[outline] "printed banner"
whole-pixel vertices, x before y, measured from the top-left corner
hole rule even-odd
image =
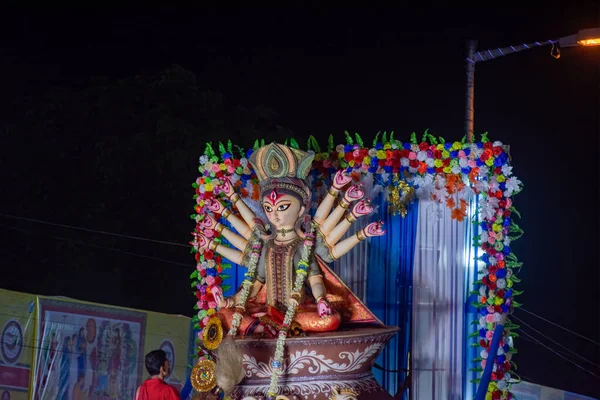
[[[22,400],[29,399],[29,393],[30,373],[33,357],[34,340],[36,323],[35,318],[35,295],[9,291],[0,289],[0,400]]]
[[[180,390],[185,381],[190,319],[185,317],[106,306],[67,299],[63,300],[39,297],[38,302],[38,330],[33,399],[88,400],[132,399],[138,386],[148,377],[144,364],[144,355],[151,350],[162,349],[166,352],[172,366],[172,373],[166,381]]]

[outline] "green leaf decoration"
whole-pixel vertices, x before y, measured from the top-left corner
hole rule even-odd
[[[265,145],[265,140],[263,139],[261,139],[261,147],[264,147]]]
[[[193,281],[192,280],[191,285],[190,287],[192,288],[196,288],[198,283],[197,281]]]
[[[196,214],[191,214],[190,217],[190,219],[195,220],[196,218]]]
[[[427,138],[430,136],[429,132],[429,128],[428,128],[424,131],[421,142],[426,142]]]
[[[225,292],[231,289],[231,285],[223,285],[222,288],[223,292]]]
[[[513,296],[518,296],[524,293],[524,291],[517,290],[513,290],[513,292],[512,290]]]
[[[286,146],[288,146],[288,139],[285,139],[284,144]]]
[[[200,329],[199,323],[195,323],[194,325],[194,329]]]
[[[200,186],[195,182],[193,182],[191,186],[194,188],[198,188]]]
[[[346,139],[346,143],[349,145],[353,145],[354,143],[352,138],[348,131],[344,131],[344,132]]]
[[[484,132],[486,133],[483,133],[481,137],[481,141],[482,143],[486,143],[490,141],[488,138],[488,132]]]
[[[372,147],[376,147],[380,133],[382,132],[380,131],[378,131],[373,141],[372,146]]]
[[[215,156],[215,152],[212,146],[212,142],[208,142],[206,143],[205,154],[210,158],[211,158]]]
[[[298,143],[294,138],[290,138],[290,147],[291,147],[295,149],[299,149],[300,147]]]
[[[512,268],[518,268],[522,267],[523,263],[523,262],[506,261],[506,266]]]
[[[223,269],[228,269],[232,268],[232,265],[230,264],[222,264],[221,267]]]
[[[233,145],[231,140],[228,140],[227,145],[227,152],[232,155],[233,155]]]
[[[513,300],[512,304],[514,308],[518,308],[522,307],[522,303],[520,303],[516,301]]]
[[[476,308],[479,309],[483,307],[484,307],[484,305],[478,302],[471,302],[471,305]]]
[[[309,142],[313,143],[312,144],[313,150],[317,153],[321,153],[321,149],[319,144],[315,137],[311,135],[309,138]]]
[[[199,308],[197,304],[195,304],[193,308],[195,310],[199,310]]]
[[[332,134],[329,135],[328,144],[328,153],[332,153],[335,148],[334,139]]]
[[[479,291],[477,290],[473,290],[468,293],[471,295],[478,295],[479,293]]]
[[[480,332],[474,331],[476,332],[472,332],[469,336],[469,338],[473,338],[478,337],[479,333]]]
[[[394,132],[393,130],[390,134],[389,143],[393,144],[396,143],[396,142],[394,138]]]
[[[253,150],[255,151],[260,147],[259,140],[255,140],[254,144],[253,145]]]
[[[226,153],[226,151],[225,147],[222,142],[219,142],[219,150],[221,157]]]
[[[198,275],[198,270],[193,271],[190,275],[190,279],[196,279]]]
[[[198,322],[199,320],[198,316],[197,315],[193,315],[195,316],[192,318],[192,322]]]
[[[521,279],[517,277],[517,276],[513,274],[513,275],[510,279],[515,283],[520,283],[521,281]]]
[[[479,343],[473,343],[469,346],[472,347],[480,347]]]
[[[240,158],[244,158],[246,154],[244,150],[241,146],[235,145],[234,146],[235,148],[238,152]]]
[[[232,278],[231,277],[231,276],[226,274],[222,274],[220,275],[223,280],[228,279]]]
[[[445,144],[445,140],[444,138],[440,136],[438,139],[440,144]]]
[[[364,143],[361,137],[358,133],[355,133],[355,135],[356,143],[361,147],[359,148],[364,148]]]
[[[433,135],[429,133],[428,132],[427,136],[431,144],[436,145],[438,144],[438,142],[437,138]],[[428,129],[427,131],[429,131]]]
[[[384,145],[388,143],[387,132],[388,131],[384,131],[382,138],[382,144],[384,144]]]
[[[417,139],[416,134],[414,131],[411,135],[410,139],[410,143],[413,144],[417,144]]]
[[[470,380],[470,383],[474,384],[479,385],[481,380],[479,379],[481,378],[477,378],[477,379]]]
[[[467,143],[466,142],[466,137],[467,139],[466,135],[462,137],[461,142],[463,144]]]
[[[517,209],[513,206],[511,206],[509,210],[510,210],[512,214],[513,213],[517,215],[517,217],[521,219],[521,215]]]

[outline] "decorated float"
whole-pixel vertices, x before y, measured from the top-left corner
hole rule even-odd
[[[420,141],[413,132],[409,142],[397,141],[392,134],[377,135],[369,147],[359,135],[346,133],[346,143],[336,145],[331,135],[326,150],[311,136],[304,151],[292,138],[283,144],[258,142],[249,151],[231,143],[207,144],[195,183],[195,228],[191,245],[198,266],[191,276],[196,298],[197,360],[190,376],[197,395],[236,398],[313,398],[386,398],[406,396],[409,376],[414,399],[436,381],[443,382],[434,394],[435,398],[472,395],[482,375],[488,398],[511,399],[510,387],[517,379],[512,365],[514,326],[507,317],[518,304],[514,299],[519,263],[509,244],[522,233],[513,220],[512,196],[521,190],[521,182],[513,176],[506,147],[483,136],[478,143],[448,142],[425,131]],[[385,390],[374,376],[373,365],[387,372],[377,376],[388,381]],[[478,349],[471,369],[459,360]],[[474,284],[471,294],[459,292]],[[471,377],[471,388],[462,382]],[[393,349],[383,350],[390,340]],[[438,321],[429,317],[439,313]],[[453,331],[440,333],[450,326]]]

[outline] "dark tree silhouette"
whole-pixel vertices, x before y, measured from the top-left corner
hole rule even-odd
[[[196,177],[198,161],[206,142],[230,139],[247,147],[257,138],[273,140],[289,136],[289,132],[277,125],[275,112],[264,107],[246,108],[229,105],[221,93],[200,90],[195,74],[175,65],[157,76],[140,76],[115,82],[98,78],[78,87],[52,89],[39,96],[29,96],[16,100],[5,116],[0,138],[3,150],[0,162],[0,176],[5,188],[3,213],[93,229],[187,244],[194,225],[189,216],[193,211],[193,182]],[[192,313],[192,299],[188,276],[195,266],[187,248],[110,236],[0,217],[0,227],[7,238],[0,246],[1,263],[13,272],[2,279],[2,286],[9,289],[75,297],[81,299],[174,313]],[[124,253],[126,252],[172,261],[168,263]]]

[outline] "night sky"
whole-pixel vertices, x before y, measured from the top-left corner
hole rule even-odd
[[[479,50],[557,38],[600,25],[600,9],[591,0],[576,6],[536,9],[451,8],[309,9],[288,8],[157,10],[1,11],[0,16],[0,75],[2,82],[0,121],[0,179],[4,187],[1,206],[0,287],[191,316],[194,298],[187,288],[194,261],[185,245],[189,240],[196,166],[206,141],[230,138],[245,147],[259,137],[271,140],[292,135],[301,142],[311,133],[323,141],[332,132],[341,143],[344,129],[371,139],[378,130],[394,131],[403,140],[428,128],[448,140],[459,140],[464,133],[465,40],[479,39]],[[519,223],[526,233],[513,247],[524,266],[521,273],[523,294],[519,299],[527,310],[600,343],[599,211],[600,48],[565,48],[559,61],[551,57],[547,46],[476,65],[475,131],[510,144],[515,173],[526,185],[514,202],[524,218]],[[524,380],[584,394],[600,396],[600,347],[521,311],[516,316],[552,339],[589,360],[579,359],[524,325],[522,329],[599,377],[595,377],[526,338],[518,340],[517,371]],[[106,235],[6,217],[9,215],[182,244],[177,246]],[[169,84],[155,88],[165,74],[170,76]]]

